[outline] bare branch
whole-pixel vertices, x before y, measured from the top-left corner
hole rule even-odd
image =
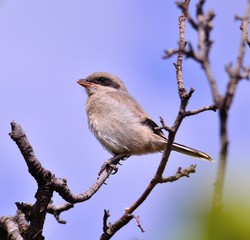
[[[200,113],[206,111],[211,111],[211,110],[215,112],[217,109],[218,108],[214,105],[209,105],[211,106],[206,106],[202,108],[195,110],[191,111],[187,111],[185,112],[185,116],[192,116]]]
[[[124,226],[131,220],[135,217],[133,215],[126,212],[124,214],[121,218],[112,224],[107,224],[107,220],[110,215],[109,216],[109,211],[105,210],[103,221],[104,223],[103,229],[104,231],[100,238],[100,240],[105,240],[109,239],[118,231]]]
[[[247,27],[248,28],[250,13],[250,6],[249,1],[248,3],[245,15],[246,16],[242,17],[238,15],[235,16],[236,21],[237,20],[240,20],[242,23],[240,27],[240,28],[245,34],[245,40],[248,46],[250,47],[250,39],[248,35],[248,31]]]
[[[211,39],[211,32],[213,28],[212,22],[215,16],[214,12],[210,11],[206,13],[202,10],[206,0],[200,0],[196,6],[196,21],[189,16],[190,15],[188,12],[188,19],[193,19],[189,22],[193,28],[197,31],[198,39],[198,49],[196,52],[191,42],[188,42],[188,49],[182,52],[186,57],[192,59],[201,65],[205,73],[210,84],[211,92],[213,96],[214,102],[216,106],[221,106],[222,98],[218,91],[216,81],[211,68],[210,63],[209,57],[213,41]],[[179,49],[169,50],[164,50],[166,55],[162,58],[166,59],[178,53]]]
[[[164,119],[161,117],[160,116],[160,121],[162,125],[161,127],[155,127],[155,130],[163,130],[163,129],[169,132],[173,131],[172,128],[168,127],[165,123]]]
[[[38,240],[43,239],[42,233],[45,217],[47,212],[52,213],[60,223],[66,223],[59,218],[60,213],[73,207],[73,203],[82,202],[87,200],[95,194],[112,172],[114,167],[120,162],[118,161],[126,157],[123,155],[115,156],[107,161],[95,183],[84,193],[76,195],[72,193],[67,185],[66,179],[57,178],[56,176],[42,166],[35,154],[33,149],[26,135],[20,125],[19,125],[13,121],[11,125],[12,130],[10,134],[11,138],[16,142],[24,158],[30,173],[38,183],[38,188],[35,197],[36,197],[36,201],[34,205],[20,203],[16,203],[18,208],[25,216],[26,220],[31,222],[25,232],[25,238],[30,239],[35,237]],[[66,201],[71,202],[61,206],[56,206],[50,205],[52,196],[54,191],[57,191]]]
[[[28,169],[30,173],[35,179],[38,183],[42,179],[48,178],[49,180],[51,177],[51,173],[42,167],[36,156],[30,143],[29,142],[27,137],[20,125],[16,124],[13,120],[11,123],[11,130],[13,130],[9,134],[13,141],[15,141],[25,160],[28,167]]]
[[[55,219],[59,222],[57,223],[66,224],[66,221],[61,219],[60,220],[60,215],[61,213],[70,209],[74,207],[74,204],[70,203],[67,203],[67,202],[62,205],[53,205],[51,202],[47,207],[47,213],[49,213],[53,215],[54,215]]]
[[[116,166],[120,160],[127,156],[123,155],[118,155],[106,161],[105,165],[102,169],[98,178],[94,184],[86,191],[83,193],[76,195],[71,192],[67,184],[67,179],[58,178],[53,174],[49,171],[43,168],[41,164],[37,158],[25,134],[20,125],[19,125],[14,122],[11,123],[12,128],[12,132],[10,134],[11,137],[17,144],[24,157],[29,168],[29,171],[34,178],[35,178],[39,185],[45,182],[54,190],[52,191],[56,191],[68,202],[73,203],[82,202],[87,200],[93,196],[98,190],[113,171],[113,166]]]
[[[26,231],[27,231],[29,224],[24,213],[22,211],[18,210],[17,210],[15,218],[16,223],[17,222],[19,229],[20,234],[24,234],[25,232]]]
[[[62,198],[68,202],[73,203],[83,202],[91,198],[100,188],[102,186],[113,171],[115,165],[116,166],[119,162],[119,161],[125,157],[125,155],[118,155],[113,157],[105,162],[105,167],[102,167],[102,169],[97,180],[96,181],[90,188],[83,193],[77,195],[71,192],[67,184],[67,180],[65,179],[57,178],[55,176],[51,182],[51,184],[53,188]]]
[[[216,80],[212,71],[209,58],[212,44],[211,36],[211,32],[213,28],[212,20],[214,19],[215,15],[213,11],[204,12],[203,8],[206,0],[200,0],[196,6],[196,20],[189,17],[191,26],[197,31],[198,41],[198,50],[196,51],[191,43],[188,43],[188,50],[183,52],[185,56],[191,58],[202,66],[208,80],[213,97],[215,106],[219,108],[220,124],[221,146],[220,160],[215,188],[214,199],[213,203],[214,209],[218,209],[220,211],[222,204],[221,202],[223,185],[225,173],[228,141],[227,126],[228,112],[231,106],[238,82],[242,79],[249,79],[250,71],[250,67],[244,66],[243,62],[247,44],[249,45],[249,40],[247,27],[248,27],[250,15],[250,1],[248,0],[245,15],[242,17],[237,14],[236,19],[241,21],[241,27],[240,25],[241,35],[240,46],[235,67],[233,67],[232,63],[226,65],[226,71],[229,76],[229,80],[226,92],[224,96],[220,95],[217,86]],[[179,49],[165,51],[166,55],[165,58],[168,58],[178,53]],[[192,115],[203,111],[203,109],[186,112],[186,116]],[[215,110],[212,107],[211,110]]]
[[[140,222],[140,217],[138,216],[136,216],[134,217],[137,223],[137,226],[140,228],[141,232],[145,232],[145,231]]]
[[[185,111],[184,113],[184,117],[192,116],[203,112],[206,111],[214,111],[214,113],[217,109],[218,108],[214,105],[209,105],[211,106],[205,106],[199,109],[190,111]],[[163,129],[169,132],[172,131],[173,131],[173,129],[169,127],[165,124],[164,120],[161,116],[160,118],[160,121],[162,125],[161,127],[155,127],[155,130],[163,130]]]
[[[182,177],[190,177],[188,176],[192,173],[195,173],[196,169],[196,165],[192,165],[188,168],[183,170],[181,169],[183,168],[179,167],[175,175],[167,177],[168,178],[162,178],[161,181],[162,183],[173,182],[178,180]]]
[[[108,225],[110,224],[107,223],[109,216],[110,218],[109,210],[104,209],[106,210],[104,210],[103,223],[103,232],[106,233],[108,229]]]
[[[0,218],[0,231],[3,232],[6,238],[3,239],[23,240],[23,238],[20,233],[19,231],[19,227],[17,223],[14,218],[14,217],[9,216],[5,216]],[[2,233],[1,236],[2,238]]]
[[[246,45],[248,33],[247,32],[247,26],[249,21],[250,15],[250,0],[248,0],[248,3],[245,14],[244,16],[240,18],[242,22],[241,27],[241,34],[240,45],[237,58],[235,67],[233,69],[233,65],[234,64],[230,63],[225,67],[229,77],[229,81],[227,87],[226,92],[224,96],[221,100],[221,103],[219,107],[220,127],[220,139],[221,143],[220,154],[220,160],[217,173],[213,197],[212,214],[219,214],[221,211],[223,206],[222,199],[225,178],[226,172],[227,161],[228,149],[228,113],[230,109],[233,99],[235,95],[237,86],[240,80],[249,78],[250,68],[244,66],[244,59],[246,51]]]
[[[179,50],[177,49],[168,49],[164,51],[165,55],[164,54],[163,59],[167,59],[177,54]]]

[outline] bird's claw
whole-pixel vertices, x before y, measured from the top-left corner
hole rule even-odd
[[[118,167],[115,165],[113,164],[108,165],[112,168],[112,170],[111,174],[113,175],[117,173],[118,171]],[[120,163],[120,165],[121,165],[121,164]]]
[[[102,165],[100,170],[98,174],[98,176],[100,176],[102,172],[106,169],[107,169],[111,168],[112,170],[111,174],[113,175],[117,173],[118,169],[118,167],[114,164],[110,163],[109,161],[105,161],[103,165]]]
[[[120,159],[121,161],[125,161],[131,156],[127,155],[129,156],[126,156]],[[120,163],[119,162],[119,164],[120,164]],[[122,165],[122,164],[121,163],[121,165]]]
[[[110,159],[105,161],[101,167],[100,172],[99,170],[98,176],[100,176],[102,172],[106,169],[108,170],[111,169],[111,174],[113,175],[117,173],[118,169],[117,165],[123,165],[119,162],[120,160],[124,161],[131,156],[127,155],[117,155],[115,156]]]

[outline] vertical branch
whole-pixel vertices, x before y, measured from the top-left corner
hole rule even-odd
[[[183,81],[182,69],[182,65],[185,48],[186,44],[185,37],[185,29],[187,14],[190,1],[191,0],[187,0],[182,3],[179,3],[179,8],[180,6],[182,10],[182,14],[179,17],[179,48],[177,56],[177,61],[178,62],[174,63],[176,70],[176,75],[178,87],[178,90],[180,98],[181,100],[186,94],[186,92]]]
[[[228,126],[228,117],[231,106],[236,93],[237,87],[241,79],[249,79],[250,71],[250,66],[244,66],[244,59],[246,54],[247,46],[250,46],[250,41],[248,33],[248,28],[250,16],[250,0],[247,0],[246,12],[243,17],[241,16],[236,16],[236,20],[241,20],[241,27],[240,25],[241,34],[240,43],[235,66],[231,63],[226,66],[226,71],[228,75],[228,83],[226,87],[226,91],[224,95],[220,94],[217,86],[217,82],[211,67],[210,58],[211,47],[213,43],[211,39],[211,31],[213,27],[212,21],[215,16],[213,11],[204,12],[203,7],[205,3],[205,0],[199,0],[196,6],[196,20],[187,12],[187,19],[190,24],[197,33],[198,43],[197,49],[196,51],[191,42],[188,42],[188,49],[183,51],[185,56],[192,59],[200,65],[204,71],[208,81],[215,106],[219,109],[219,124],[220,144],[220,148],[218,166],[214,187],[212,207],[208,225],[208,234],[207,236],[209,240],[217,238],[218,223],[217,218],[223,207],[223,202],[222,202],[227,163],[228,159],[228,147],[229,143]],[[178,49],[172,49],[166,50],[164,58],[167,59],[176,54],[181,55],[183,47],[179,44]],[[183,4],[178,4],[179,7],[183,9]],[[178,65],[177,63],[177,68],[181,68]]]
[[[213,213],[219,213],[222,208],[222,199],[224,183],[228,154],[228,146],[229,142],[228,137],[228,116],[236,91],[236,89],[240,80],[249,78],[250,71],[250,67],[244,66],[244,59],[246,51],[246,45],[250,46],[250,41],[247,30],[250,16],[250,0],[246,0],[248,1],[244,17],[236,16],[236,19],[241,21],[241,27],[240,25],[241,34],[240,45],[236,61],[235,67],[233,68],[231,63],[226,66],[226,71],[228,74],[229,80],[227,85],[225,94],[221,95],[218,90],[217,83],[212,70],[209,56],[210,58],[211,47],[213,43],[211,39],[211,32],[213,28],[212,20],[216,16],[213,11],[204,12],[203,8],[206,0],[199,0],[196,6],[196,20],[187,12],[187,17],[188,21],[195,31],[197,31],[198,45],[197,50],[195,50],[191,42],[188,43],[188,50],[184,51],[185,56],[192,59],[202,67],[209,83],[215,106],[219,109],[219,122],[220,126],[219,130],[220,136],[220,150],[219,157],[220,159],[216,179],[213,197],[212,210]],[[164,58],[166,59],[176,54],[179,56],[183,49],[183,46],[179,44],[179,48],[172,50],[166,50]],[[183,4],[177,4],[180,8],[184,9]],[[180,67],[177,63],[177,68],[181,68]]]
[[[250,16],[250,0],[248,0],[248,3],[244,17],[235,18],[242,21],[240,28],[242,32],[241,33],[240,45],[239,49],[236,63],[234,69],[231,64],[226,65],[226,70],[229,76],[229,81],[227,87],[225,96],[223,97],[219,111],[220,127],[220,140],[221,144],[220,155],[220,159],[215,185],[214,193],[213,198],[212,213],[219,213],[223,207],[222,200],[227,162],[228,156],[228,146],[229,142],[228,137],[228,116],[231,105],[236,92],[236,89],[240,80],[244,79],[249,77],[250,70],[249,66],[248,68],[244,67],[244,59],[246,51],[246,46],[248,39],[248,35],[247,28]]]

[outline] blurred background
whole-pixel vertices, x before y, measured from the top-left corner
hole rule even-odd
[[[98,171],[104,160],[111,157],[95,139],[88,129],[84,105],[86,100],[85,90],[76,83],[79,78],[83,78],[95,71],[104,71],[111,72],[123,79],[128,89],[155,121],[159,123],[159,116],[163,117],[167,125],[171,126],[175,119],[180,102],[178,97],[174,65],[176,58],[163,61],[164,49],[176,48],[178,39],[178,17],[180,13],[173,1],[123,0],[119,1],[75,0],[42,0],[0,0],[0,7],[0,112],[0,135],[1,139],[0,156],[0,215],[14,215],[16,210],[15,202],[35,203],[36,183],[27,171],[27,167],[17,147],[8,135],[10,131],[10,123],[13,119],[22,126],[43,166],[62,178],[66,178],[73,193],[82,193],[96,180]],[[177,239],[203,239],[205,232],[205,214],[211,207],[213,188],[218,164],[200,161],[173,152],[164,176],[174,175],[179,166],[185,168],[197,163],[197,172],[188,178],[183,178],[176,182],[157,186],[145,203],[133,213],[140,216],[145,233],[141,233],[134,219],[116,234],[112,239],[146,240]],[[114,223],[123,213],[125,208],[131,205],[141,194],[153,176],[161,158],[161,153],[130,158],[120,167],[118,173],[107,180],[107,184],[89,201],[78,204],[72,209],[62,214],[61,218],[67,221],[66,225],[58,224],[52,215],[47,215],[43,236],[50,240],[69,239],[99,239],[102,232],[103,209],[109,209],[111,216],[109,220]],[[230,145],[224,196],[225,208],[225,229],[235,231],[238,237],[242,234],[249,234],[250,224],[249,152],[250,134],[249,123],[250,119],[249,82],[243,81],[239,84],[230,114],[229,129]],[[212,37],[214,41],[211,56],[212,67],[221,93],[224,94],[228,78],[224,70],[225,63],[235,62],[240,38],[239,22],[234,21],[234,14],[244,14],[247,0],[229,0],[225,2],[210,0],[205,6],[206,10],[214,9],[216,15]],[[177,142],[194,147],[210,154],[215,160],[219,157],[218,122],[217,112],[205,112],[196,116],[185,119],[176,137]],[[190,60],[186,60],[183,66],[184,80],[187,90],[192,87],[196,90],[189,103],[189,111],[213,103],[207,81],[200,67]],[[188,26],[186,30],[186,40],[196,43],[196,33]],[[55,204],[64,203],[62,199],[55,194],[53,199]],[[191,1],[190,10],[194,15],[196,1]],[[249,49],[245,60],[249,66]]]

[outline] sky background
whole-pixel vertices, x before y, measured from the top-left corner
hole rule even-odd
[[[82,193],[96,180],[97,174],[104,160],[110,157],[89,131],[84,107],[86,96],[84,89],[75,82],[95,71],[104,71],[111,72],[122,79],[131,93],[155,121],[159,123],[159,115],[163,117],[167,125],[172,126],[178,111],[179,101],[173,63],[177,59],[162,60],[164,49],[177,47],[178,36],[178,17],[180,13],[173,1],[91,0],[49,0],[0,0],[0,7],[0,129],[1,144],[0,151],[0,215],[14,215],[16,210],[15,202],[35,203],[34,195],[36,191],[36,183],[27,171],[25,163],[16,145],[8,135],[10,131],[10,123],[13,119],[22,126],[43,166],[53,172],[57,177],[66,178],[73,193]],[[113,239],[144,240],[183,239],[183,236],[200,239],[204,229],[193,213],[199,209],[208,210],[211,205],[213,186],[218,164],[196,160],[173,152],[164,176],[174,175],[179,166],[184,168],[197,163],[197,173],[173,183],[158,185],[140,208],[135,211],[134,215],[140,215],[142,225],[146,232],[141,233],[134,220],[117,233]],[[107,184],[89,201],[78,204],[71,210],[62,214],[61,218],[67,221],[66,225],[58,224],[52,215],[47,215],[44,231],[44,235],[48,240],[71,239],[98,239],[102,232],[103,209],[109,209],[111,216],[109,220],[114,223],[123,213],[125,208],[131,205],[141,194],[153,176],[161,157],[161,153],[130,158],[119,168],[119,172],[107,180]],[[250,119],[249,82],[243,81],[239,84],[230,114],[229,125],[230,148],[224,199],[227,204],[234,200],[242,206],[248,202],[248,207],[245,212],[250,220],[249,157],[250,129],[249,124]],[[213,9],[216,14],[212,36],[214,40],[211,56],[212,67],[219,87],[220,93],[224,93],[228,78],[224,70],[225,64],[235,61],[239,45],[239,22],[234,21],[234,15],[245,13],[246,0],[235,1],[231,0],[225,2],[212,0],[206,4],[206,10]],[[176,137],[177,142],[202,150],[217,159],[219,154],[218,115],[213,112],[206,112],[196,116],[185,119]],[[189,102],[188,110],[196,109],[213,103],[207,81],[199,66],[188,59],[183,66],[184,81],[187,89],[194,88],[195,92]],[[187,26],[186,39],[196,43],[196,33]],[[55,194],[53,199],[55,204],[64,203],[62,199]],[[194,13],[196,1],[191,1],[190,12]],[[245,60],[249,66],[249,50]]]

